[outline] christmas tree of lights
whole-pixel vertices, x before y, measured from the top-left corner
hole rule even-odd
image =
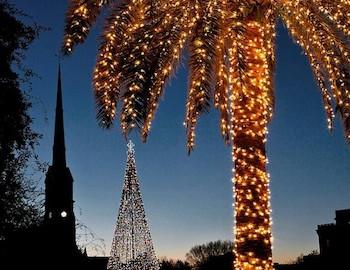
[[[116,228],[112,245],[110,257],[108,263],[107,270],[159,270],[159,265],[156,258],[151,237],[146,218],[140,190],[139,182],[137,176],[135,157],[134,144],[129,140],[127,154],[127,163],[125,173],[124,184],[119,211]]]

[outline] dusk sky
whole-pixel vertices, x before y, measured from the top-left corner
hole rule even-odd
[[[285,262],[318,248],[318,238],[315,230],[318,224],[334,222],[335,210],[350,208],[350,149],[345,141],[341,123],[337,117],[334,133],[329,135],[320,95],[305,57],[288,35],[284,27],[279,24],[277,42],[277,67],[275,81],[276,106],[273,119],[270,125],[268,143],[269,170],[271,177],[273,232],[273,255],[276,262]],[[230,148],[224,144],[219,131],[218,113],[213,109],[208,114],[201,117],[197,131],[197,144],[192,154],[188,157],[186,147],[186,133],[183,125],[187,87],[187,59],[183,59],[181,66],[168,87],[155,118],[147,144],[141,143],[137,133],[133,132],[130,137],[136,145],[136,161],[146,213],[157,255],[183,259],[192,246],[220,239],[232,240],[233,220],[231,171],[232,167]],[[62,60],[62,77],[67,161],[74,179],[75,212],[77,217],[105,241],[108,256],[115,226],[122,188],[126,156],[126,143],[117,122],[112,130],[103,130],[97,126],[91,82],[91,75],[95,62],[103,18],[100,18],[85,44],[77,47],[73,55]],[[28,51],[26,62],[40,77],[33,80],[33,103],[34,129],[43,134],[38,152],[42,161],[51,162],[57,73],[57,53],[62,42],[65,12],[68,1],[29,0],[9,0],[33,18],[29,20],[52,29],[41,34]],[[43,185],[43,174],[40,180]]]

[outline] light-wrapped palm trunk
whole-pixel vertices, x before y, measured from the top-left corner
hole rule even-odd
[[[267,126],[272,114],[273,103],[272,84],[273,48],[272,44],[274,37],[274,26],[267,20],[268,12],[261,18],[248,18],[244,24],[239,23],[234,26],[230,36],[233,45],[229,51],[230,61],[230,72],[231,100],[233,147],[232,151],[234,164],[234,171],[235,227],[235,270],[273,270],[272,261],[271,227],[270,206],[269,178],[266,168],[267,161],[265,147],[267,132]]]

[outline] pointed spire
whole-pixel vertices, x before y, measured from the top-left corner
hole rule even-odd
[[[62,96],[61,75],[61,69],[59,64],[58,74],[57,93],[56,105],[55,126],[54,140],[53,153],[53,166],[58,166],[65,167],[66,165],[65,148],[64,131],[63,110]]]

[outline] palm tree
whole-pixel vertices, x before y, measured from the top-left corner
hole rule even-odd
[[[187,128],[188,146],[189,152],[195,144],[195,128],[199,115],[208,110],[212,98],[221,115],[220,125],[224,141],[231,145],[234,164],[235,232],[235,268],[240,270],[253,269],[272,269],[269,178],[266,168],[267,161],[265,147],[268,124],[272,116],[274,103],[273,83],[275,56],[275,29],[277,21],[281,19],[294,39],[303,49],[309,61],[323,99],[329,129],[332,129],[334,115],[338,112],[344,124],[347,139],[350,140],[350,96],[349,92],[350,78],[350,23],[348,16],[350,9],[350,0],[136,0],[71,0],[66,19],[65,39],[63,49],[68,55],[76,45],[83,42],[96,18],[104,8],[108,8],[109,14],[106,22],[93,79],[97,108],[97,117],[101,126],[109,128],[115,120],[118,100],[122,103],[120,118],[122,130],[126,134],[136,126],[145,140],[151,127],[151,123],[166,84],[176,68],[183,50],[187,47],[189,54],[189,84],[185,124]]]

